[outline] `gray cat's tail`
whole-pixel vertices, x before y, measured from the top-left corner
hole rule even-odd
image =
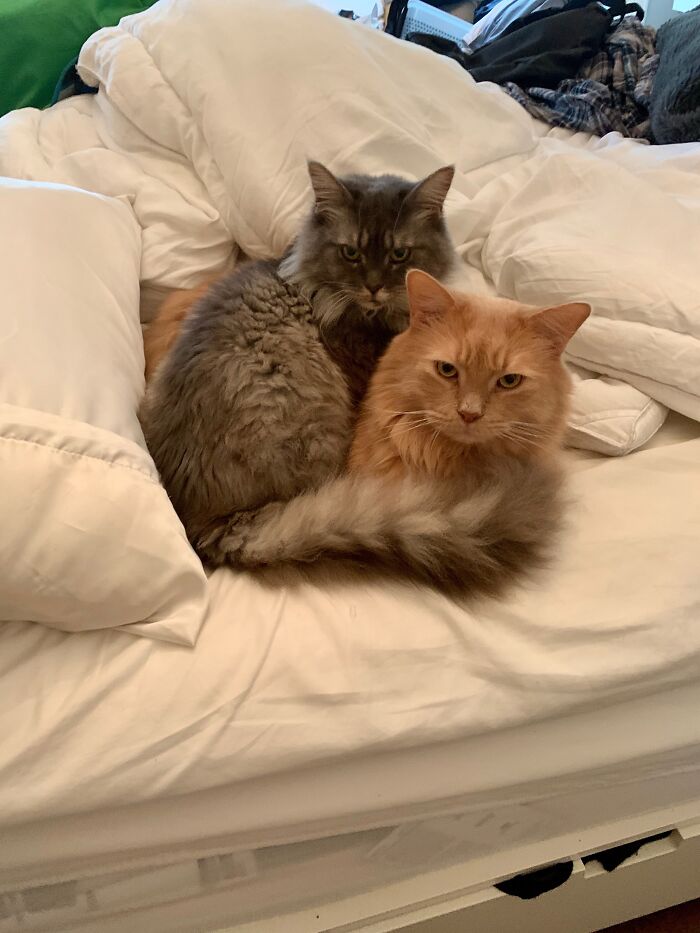
[[[505,461],[497,477],[470,490],[468,482],[446,487],[406,481],[397,485],[359,476],[343,476],[314,491],[285,502],[274,502],[252,512],[237,513],[212,524],[193,541],[201,557],[215,565],[227,564],[248,569],[345,561],[371,575],[396,576],[427,584],[454,595],[494,595],[523,575],[545,563],[562,515],[561,482],[558,472]]]

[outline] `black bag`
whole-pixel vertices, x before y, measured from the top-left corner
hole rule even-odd
[[[556,88],[562,80],[574,78],[585,62],[600,50],[614,18],[639,9],[635,4],[627,5],[621,0],[606,4],[611,10],[605,11],[599,3],[588,0],[571,0],[564,8],[536,12],[515,21],[498,37],[472,54],[467,54],[456,43],[431,35],[418,33],[407,36],[408,40],[450,57],[457,61],[478,81],[489,81],[500,84],[512,82],[524,87]]]

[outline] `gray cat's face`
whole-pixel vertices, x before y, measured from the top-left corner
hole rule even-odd
[[[289,257],[282,265],[282,274],[315,293],[324,324],[335,323],[351,308],[371,319],[382,320],[398,331],[408,324],[405,278],[408,269],[419,268],[440,279],[448,273],[454,261],[454,251],[443,220],[442,207],[453,176],[453,167],[444,167],[417,184],[395,176],[349,176],[339,180],[319,163],[311,162],[309,170],[316,203]]]

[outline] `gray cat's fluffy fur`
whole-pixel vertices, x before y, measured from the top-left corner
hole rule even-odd
[[[395,488],[391,494],[376,481],[341,476],[351,438],[356,407],[378,358],[393,335],[407,326],[406,268],[420,268],[442,278],[450,271],[455,257],[442,217],[442,205],[453,174],[449,167],[416,184],[392,176],[336,178],[321,165],[310,164],[316,203],[299,237],[279,269],[272,263],[251,263],[220,282],[195,306],[175,345],[149,385],[141,413],[144,432],[163,481],[198,553],[209,563],[254,568],[313,562],[322,555],[359,562],[374,572],[389,571],[453,591],[494,592],[516,572],[538,562],[556,510],[541,501],[541,478],[515,464],[504,464],[503,473],[486,488],[455,490],[423,483]],[[412,250],[408,261],[392,261],[406,249]]]

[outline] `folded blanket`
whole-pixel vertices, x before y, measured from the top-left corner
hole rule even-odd
[[[659,66],[652,91],[650,109],[652,134],[658,143],[680,143],[700,140],[700,8],[672,19],[660,28],[657,35],[657,49],[659,56]]]

